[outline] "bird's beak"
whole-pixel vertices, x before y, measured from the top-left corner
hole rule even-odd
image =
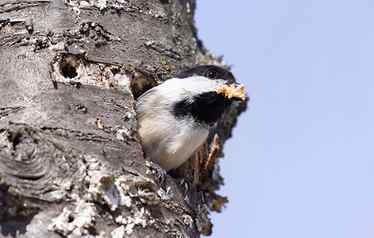
[[[228,84],[221,85],[216,88],[216,92],[219,94],[221,94],[226,98],[232,100],[236,100],[245,101],[246,99],[246,95],[245,88],[243,84],[237,84],[233,83],[233,84],[226,85]]]

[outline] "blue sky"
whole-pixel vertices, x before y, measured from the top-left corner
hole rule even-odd
[[[199,0],[196,19],[200,37],[208,48],[218,55],[223,54],[226,62],[233,65],[233,73],[248,89],[251,100],[249,109],[240,119],[234,131],[234,136],[225,146],[226,157],[220,162],[226,184],[220,193],[229,196],[230,202],[223,214],[213,214],[214,228],[213,238],[237,237],[242,238],[374,238],[374,109],[374,2],[367,0],[244,0],[221,1],[213,0]]]

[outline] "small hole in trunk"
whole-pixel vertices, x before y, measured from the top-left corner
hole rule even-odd
[[[64,78],[74,78],[79,75],[78,74],[77,70],[80,64],[80,62],[79,58],[72,56],[67,56],[63,58],[60,63],[60,71]]]

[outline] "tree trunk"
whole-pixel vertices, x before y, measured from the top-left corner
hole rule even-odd
[[[220,64],[220,60],[215,58],[208,53],[197,38],[193,20],[195,0],[0,0],[0,237],[198,237],[202,234],[211,234],[211,224],[208,217],[208,210],[219,210],[225,199],[213,193],[222,182],[215,164],[215,155],[229,135],[238,115],[245,107],[244,103],[232,106],[211,136],[215,135],[214,146],[207,146],[201,149],[196,163],[189,163],[170,176],[155,164],[145,159],[136,132],[137,125],[133,102],[141,93],[165,79],[184,67],[204,63]]]

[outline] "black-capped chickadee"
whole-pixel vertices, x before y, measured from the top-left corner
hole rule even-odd
[[[147,91],[139,97],[136,106],[138,125],[138,130],[145,154],[167,171],[178,167],[188,159],[207,138],[209,133],[209,129],[218,121],[225,110],[235,100],[239,99],[244,100],[244,90],[243,86],[236,88],[233,74],[227,70],[217,66],[211,65],[201,65],[189,69],[178,74],[174,77],[155,87]],[[234,92],[239,88],[240,93]]]

